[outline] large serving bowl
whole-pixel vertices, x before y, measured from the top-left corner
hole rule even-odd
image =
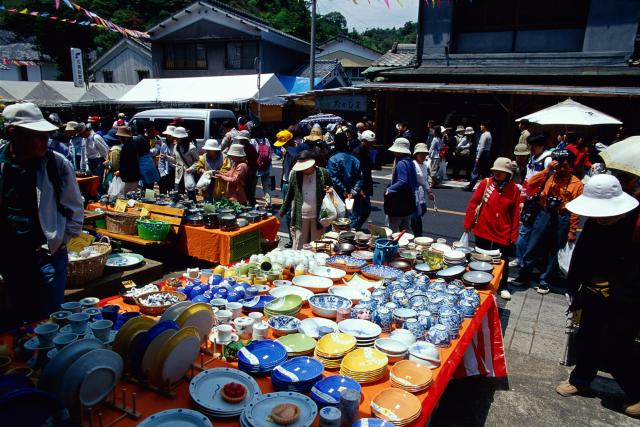
[[[358,303],[361,299],[367,299],[371,297],[371,292],[368,290],[360,287],[354,286],[332,286],[329,290],[329,294],[344,297],[350,299],[354,305]]]
[[[310,269],[310,273],[316,276],[324,277],[330,279],[335,282],[341,280],[346,275],[346,271],[342,270],[342,269],[325,266],[318,266]]]
[[[472,271],[465,273],[462,277],[463,282],[468,285],[476,287],[480,287],[488,285],[493,279],[493,275],[490,273],[482,271]]]
[[[313,313],[321,317],[332,318],[336,318],[338,309],[342,308],[347,309],[351,307],[352,303],[350,299],[335,295],[333,295],[326,293],[328,294],[320,294],[314,295],[309,298],[309,304]]]
[[[291,316],[283,315],[277,315],[269,318],[268,323],[272,330],[273,335],[277,337],[289,334],[297,333],[300,326],[300,320],[295,317]]]
[[[311,275],[301,275],[293,278],[292,283],[297,286],[310,290],[311,292],[318,293],[327,292],[330,287],[333,286],[333,280],[329,279],[329,278]]]
[[[274,288],[269,291],[269,294],[277,298],[282,297],[289,295],[297,295],[301,297],[304,305],[308,302],[308,298],[313,295],[313,292],[308,289],[297,286],[285,286],[287,285]]]

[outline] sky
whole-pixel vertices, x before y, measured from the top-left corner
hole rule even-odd
[[[401,27],[408,21],[418,22],[418,0],[389,0],[389,6],[388,8],[383,0],[354,0],[358,3],[356,5],[353,0],[317,0],[317,13],[324,14],[334,11],[338,11],[347,19],[348,29],[355,28],[360,31],[370,28],[384,28]]]

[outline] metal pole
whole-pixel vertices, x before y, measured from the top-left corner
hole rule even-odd
[[[310,91],[314,90],[315,86],[315,50],[316,46],[315,37],[316,6],[316,0],[312,0],[311,5],[311,25],[310,48],[310,72],[309,89]]]

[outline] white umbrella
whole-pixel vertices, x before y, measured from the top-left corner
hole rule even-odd
[[[601,152],[600,155],[605,162],[607,168],[615,169],[625,171],[640,176],[640,136],[633,136],[625,139],[612,145]]]
[[[606,125],[618,125],[623,124],[618,119],[586,106],[569,98],[557,104],[539,111],[517,119],[516,122],[526,119],[533,123],[541,125],[578,125],[583,126]]]

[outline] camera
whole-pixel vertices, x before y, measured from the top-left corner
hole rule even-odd
[[[558,210],[562,203],[562,202],[561,198],[553,196],[547,196],[546,201],[546,206],[547,210]]]

